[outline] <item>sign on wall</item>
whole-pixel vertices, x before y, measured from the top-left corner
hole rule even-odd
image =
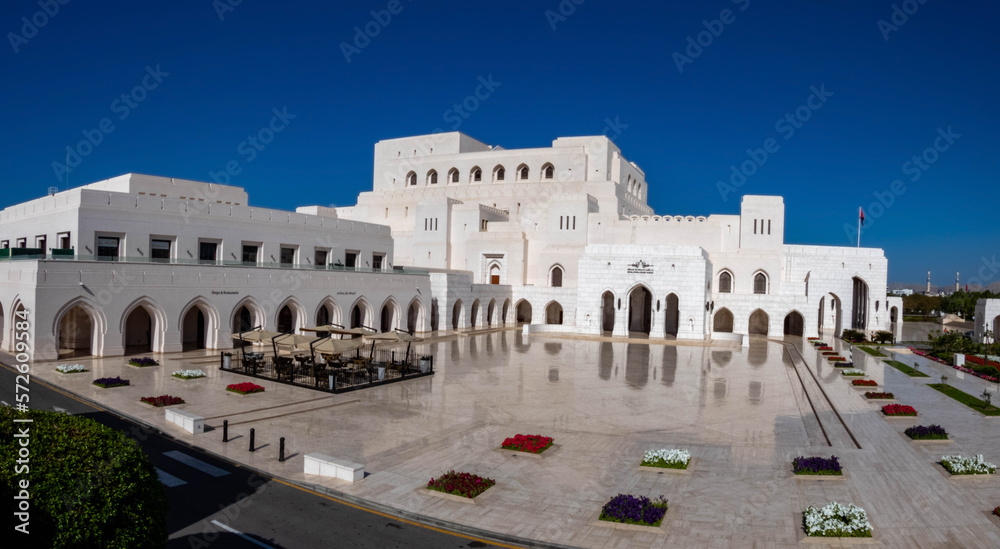
[[[629,264],[627,270],[628,274],[654,274],[653,266],[640,259],[640,260],[635,263]]]

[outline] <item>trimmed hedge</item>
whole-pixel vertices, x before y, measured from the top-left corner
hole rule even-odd
[[[166,547],[168,504],[165,491],[152,464],[137,443],[116,430],[86,418],[58,413],[33,410],[20,414],[8,407],[0,407],[0,482],[6,501],[13,501],[16,483],[25,478],[30,480],[30,535],[17,537],[18,547],[70,549],[96,547],[117,549]],[[30,427],[30,472],[15,475],[15,461],[18,449],[14,433],[24,426]],[[34,423],[13,423],[14,418],[32,418]]]

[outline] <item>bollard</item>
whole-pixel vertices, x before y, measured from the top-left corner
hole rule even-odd
[[[279,443],[279,462],[284,462],[285,460],[285,438],[281,436]]]
[[[228,420],[224,420],[223,427],[223,442],[225,443],[229,441],[228,436]]]
[[[249,449],[250,453],[255,451],[255,430],[256,429],[252,428],[250,430]]]

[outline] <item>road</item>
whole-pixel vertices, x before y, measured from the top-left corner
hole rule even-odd
[[[350,505],[256,473],[144,428],[109,410],[98,408],[32,376],[30,383],[31,408],[84,416],[123,432],[137,441],[160,473],[170,504],[168,519],[169,549],[211,548],[216,549],[348,547],[362,549],[404,548],[427,549],[510,547],[452,534]],[[0,401],[14,403],[15,370],[9,367],[10,356],[0,356]]]

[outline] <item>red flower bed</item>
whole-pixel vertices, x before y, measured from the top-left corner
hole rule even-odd
[[[912,406],[896,404],[889,404],[882,407],[883,413],[887,416],[917,416],[917,411]]]
[[[832,362],[846,361],[846,358],[841,356],[828,356],[827,359]]]
[[[808,337],[810,338],[806,338],[811,341],[815,341],[821,339],[818,337]]]
[[[832,351],[832,347],[826,345],[822,345],[817,348],[821,351]]]
[[[966,362],[970,362],[977,365],[982,366],[992,366],[1000,369],[1000,363],[991,360],[987,360],[981,357],[966,354],[965,357]]]
[[[179,397],[167,395],[161,395],[163,396],[151,397],[142,397],[140,401],[156,407],[161,407],[173,405],[183,404],[186,402]]]
[[[857,386],[869,386],[874,387],[878,385],[876,381],[872,380],[858,379],[860,380],[852,380],[852,385]]]
[[[469,498],[473,498],[496,484],[495,480],[468,473],[458,473],[453,470],[448,472],[436,479],[432,478],[427,484],[427,488],[433,490]]]
[[[917,355],[951,367],[955,369],[991,382],[997,383],[999,378],[977,372],[973,369],[962,366],[955,366],[948,362],[933,356],[931,356],[925,351],[911,347],[908,348]],[[967,362],[971,357],[982,361],[979,357],[972,357],[966,355]],[[993,361],[990,361],[991,365],[995,365],[1000,369],[1000,365],[996,365]],[[973,363],[982,366],[978,362],[972,361]]]
[[[869,399],[894,399],[894,394],[890,392],[872,392],[870,391],[865,393],[865,397]]]
[[[553,438],[539,435],[526,435],[518,434],[511,438],[506,438],[503,442],[501,447],[505,449],[539,454],[553,445]]]
[[[226,387],[226,390],[232,392],[240,394],[251,394],[265,391],[264,387],[248,382],[242,382],[244,383],[231,384]]]
[[[994,509],[993,513],[998,516],[1000,516],[1000,506],[998,506],[998,507]]]

